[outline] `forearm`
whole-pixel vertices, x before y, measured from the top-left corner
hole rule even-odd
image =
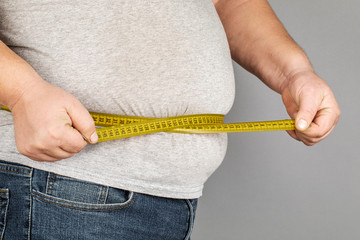
[[[299,72],[308,71],[312,71],[311,64],[303,51],[292,39],[274,13],[266,0],[218,0],[215,5],[226,32],[233,60],[250,72],[254,74],[272,89],[280,93],[287,83],[288,79],[290,79]]]
[[[18,151],[31,159],[39,161],[55,161],[70,157],[82,150],[87,143],[84,139],[91,143],[96,143],[98,138],[96,133],[94,121],[86,108],[82,105],[78,99],[62,89],[43,80],[29,64],[0,41],[0,103],[10,108],[13,116],[15,138]]]
[[[26,89],[31,85],[36,82],[41,81],[41,79],[32,67],[28,64],[20,57],[10,49],[2,42],[0,40],[0,103],[10,108],[18,101]]]

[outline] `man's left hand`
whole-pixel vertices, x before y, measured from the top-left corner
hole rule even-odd
[[[336,125],[340,115],[340,109],[332,91],[326,83],[312,71],[305,71],[297,73],[290,77],[281,93],[284,104],[290,117],[295,119],[296,130],[288,131],[289,135],[295,139],[301,141],[306,145],[310,146],[315,144],[327,137]]]

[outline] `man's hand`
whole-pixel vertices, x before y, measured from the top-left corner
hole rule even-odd
[[[331,90],[327,84],[312,71],[306,71],[297,73],[290,77],[286,85],[282,91],[282,98],[287,111],[291,118],[295,119],[296,129],[295,131],[287,131],[291,136],[309,146],[313,145],[328,136],[338,121],[340,114],[340,110],[333,94]]]
[[[315,74],[309,60],[304,52],[292,39],[271,8],[266,0],[214,0],[213,2],[225,29],[229,44],[233,60],[250,72],[254,74],[273,90],[281,94],[286,108],[290,116],[295,119],[296,125],[296,131],[287,131],[292,137],[303,142],[307,145],[313,145],[328,136],[338,120],[340,113],[339,107],[329,86],[320,78]]]
[[[91,143],[96,143],[98,139],[95,129],[95,125],[93,120],[89,113],[81,103],[72,95],[60,88],[50,84],[42,79],[32,67],[28,63],[0,41],[0,103],[6,106],[12,111],[14,122],[16,144],[19,152],[24,155],[34,160],[41,161],[54,161],[70,157],[84,148],[87,143],[84,138]]]
[[[73,96],[67,92],[42,80],[35,82],[29,86],[21,97],[11,109],[14,119],[15,137],[17,147],[20,153],[36,161],[54,161],[68,158],[81,151],[87,143],[84,139],[85,138],[92,143],[97,143],[97,135],[95,131],[95,125],[93,120],[86,108]]]

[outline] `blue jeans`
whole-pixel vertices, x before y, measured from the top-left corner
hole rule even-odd
[[[79,180],[0,160],[0,240],[42,240],[65,240],[80,239],[89,240],[93,239],[110,240],[146,240],[189,239],[193,226],[197,203],[197,199],[183,200],[157,197],[118,189]]]

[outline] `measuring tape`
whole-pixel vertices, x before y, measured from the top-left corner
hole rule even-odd
[[[112,140],[142,135],[159,132],[186,133],[194,133],[198,134],[209,133],[221,133],[244,132],[267,131],[295,130],[295,123],[292,119],[272,121],[246,122],[240,123],[224,123],[224,115],[216,114],[205,114],[189,115],[164,118],[158,118],[136,117],[90,112],[96,126],[103,127],[95,129],[99,137],[98,142],[102,142]],[[1,106],[1,110],[11,111],[4,106]]]

